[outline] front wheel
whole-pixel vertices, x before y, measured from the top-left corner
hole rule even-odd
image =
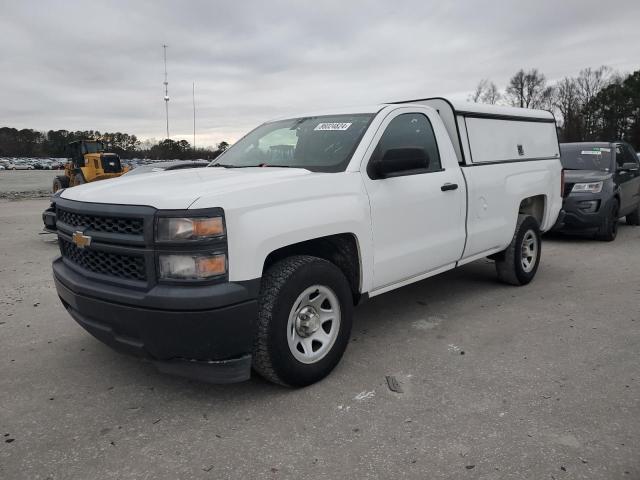
[[[56,176],[53,182],[53,188],[52,186],[53,193],[55,193],[60,190],[64,188],[68,188],[69,184],[69,178],[65,176]]]
[[[615,198],[611,203],[608,210],[596,235],[597,240],[610,242],[616,240],[618,229],[618,218],[619,206],[618,202]]]
[[[352,322],[353,300],[349,283],[340,269],[328,261],[315,257],[299,255],[287,258],[278,262],[269,268],[263,279],[259,301],[258,323],[253,352],[253,369],[267,380],[287,386],[301,387],[317,382],[330,373],[340,360],[348,344]]]
[[[528,284],[534,277],[538,268],[541,256],[541,238],[539,225],[536,219],[529,215],[519,214],[514,235],[511,242],[507,248],[496,260],[495,264],[498,277],[502,282],[518,286]]]

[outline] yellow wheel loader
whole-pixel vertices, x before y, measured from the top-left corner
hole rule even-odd
[[[122,175],[128,171],[128,167],[122,167],[119,156],[114,153],[105,153],[103,142],[94,140],[80,140],[69,143],[68,147],[69,159],[64,168],[64,175],[57,176],[53,182],[53,191],[54,193],[61,189],[95,181],[118,177]]]

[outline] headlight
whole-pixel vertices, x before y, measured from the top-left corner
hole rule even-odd
[[[582,183],[576,183],[573,188],[571,192],[595,193],[599,193],[602,191],[603,183],[601,180],[600,182]]]
[[[223,221],[221,217],[183,218],[179,217],[159,217],[157,227],[156,240],[161,241],[185,241],[209,239],[221,236],[225,233]]]
[[[171,280],[204,280],[225,274],[227,269],[225,254],[159,254],[159,275],[160,279]]]

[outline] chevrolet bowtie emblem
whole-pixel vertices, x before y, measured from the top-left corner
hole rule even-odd
[[[73,233],[72,238],[73,243],[79,248],[82,249],[90,245],[91,243],[92,238],[90,236],[84,235],[82,231],[77,231]]]

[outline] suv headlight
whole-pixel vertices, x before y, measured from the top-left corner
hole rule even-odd
[[[214,217],[199,217],[194,218],[182,217],[159,217],[157,222],[156,239],[158,241],[167,242],[204,240],[222,236],[226,233],[223,220],[219,215]]]
[[[603,186],[603,181],[598,182],[582,183],[576,183],[571,191],[572,193],[576,192],[589,193],[601,193]]]
[[[186,253],[164,254],[159,254],[159,277],[163,280],[205,280],[226,274],[227,268],[226,255],[223,253],[210,254],[204,253]]]

